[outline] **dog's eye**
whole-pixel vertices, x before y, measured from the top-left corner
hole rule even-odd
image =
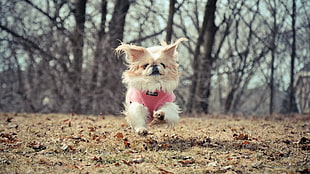
[[[144,66],[143,64],[143,68],[146,69],[149,64],[145,64]]]
[[[163,63],[159,63],[163,66],[164,70],[166,67],[167,66]]]

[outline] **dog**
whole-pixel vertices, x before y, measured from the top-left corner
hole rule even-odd
[[[182,41],[187,41],[187,38],[179,38],[176,42],[169,44],[163,41],[161,42],[161,46],[157,46],[146,48],[131,44],[121,43],[115,50],[117,54],[124,53],[126,54],[126,61],[128,69],[123,72],[122,79],[127,88],[126,99],[124,104],[125,108],[124,113],[127,121],[134,130],[140,135],[144,136],[148,134],[147,124],[153,125],[167,123],[169,127],[178,124],[180,109],[178,105],[174,103],[175,98],[176,98],[173,92],[176,88],[178,86],[180,73],[178,72],[177,53],[176,49]]]

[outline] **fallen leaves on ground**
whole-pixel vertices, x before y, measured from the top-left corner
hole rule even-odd
[[[163,125],[150,127],[151,134],[144,137],[138,136],[129,126],[123,117],[105,116],[88,116],[73,114],[48,114],[44,115],[36,114],[0,114],[0,173],[23,173],[27,172],[34,173],[120,173],[159,173],[163,174],[182,173],[303,173],[309,172],[310,136],[310,124],[309,117],[305,116],[286,117],[274,119],[263,117],[204,116],[199,118],[189,118],[183,117],[178,125],[173,128],[167,128]]]

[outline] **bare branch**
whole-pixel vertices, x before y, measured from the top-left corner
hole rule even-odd
[[[33,48],[37,50],[42,54],[45,56],[43,57],[48,57],[50,61],[52,59],[56,59],[56,58],[48,53],[44,50],[38,45],[34,42],[29,39],[24,37],[25,36],[20,35],[12,30],[8,28],[0,23],[0,29],[1,29],[6,32],[10,34],[14,37],[23,41],[24,43],[23,45],[28,47],[32,49]]]

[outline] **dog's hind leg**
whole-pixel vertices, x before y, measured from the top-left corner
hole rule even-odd
[[[144,136],[148,134],[147,128],[146,127],[146,123],[147,117],[149,114],[148,109],[142,104],[136,102],[132,102],[126,106],[126,110],[125,113],[127,122],[131,125],[131,126],[139,135],[143,135]]]

